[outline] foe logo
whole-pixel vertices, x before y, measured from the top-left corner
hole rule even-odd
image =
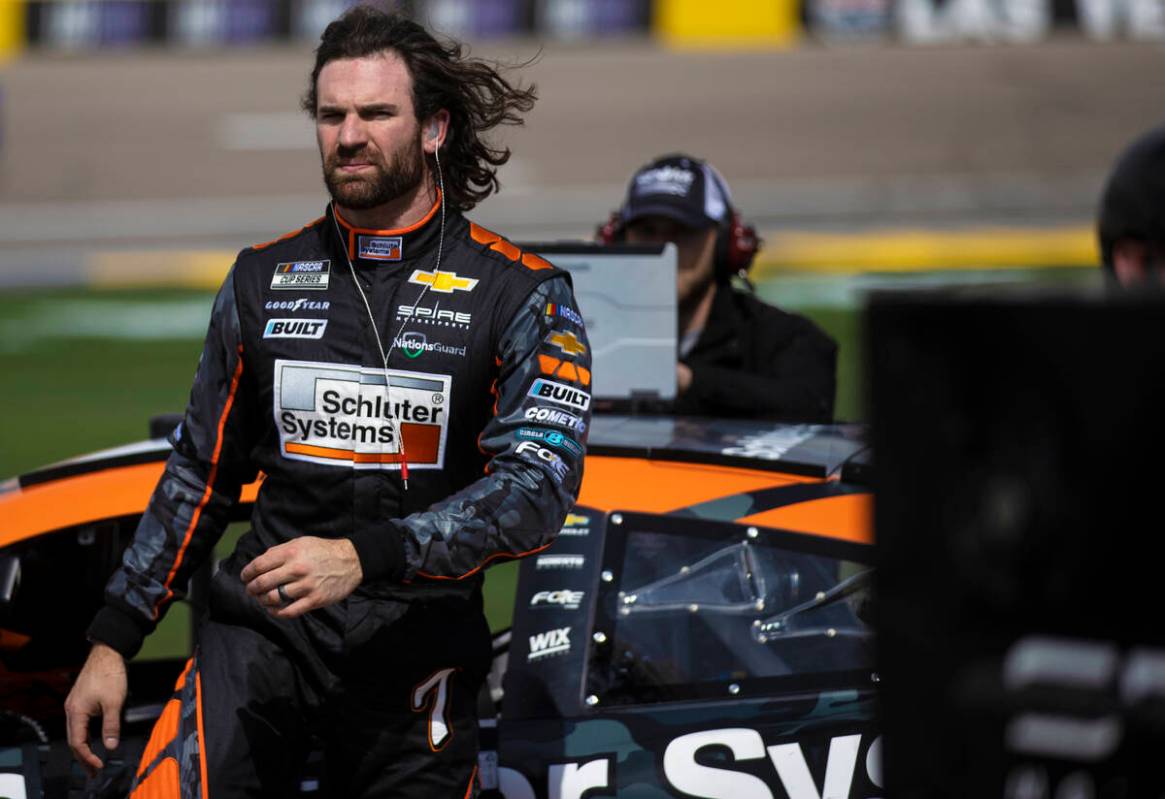
[[[550,450],[542,447],[532,441],[524,441],[517,446],[516,452],[519,456],[530,452],[538,459],[550,466],[552,475],[557,482],[561,482],[566,476],[569,470],[567,466],[559,456]]]

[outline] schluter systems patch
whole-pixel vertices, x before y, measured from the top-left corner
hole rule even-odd
[[[389,369],[390,391],[385,392],[385,370],[350,365],[280,360],[274,366],[274,418],[279,431],[281,455],[289,459],[349,468],[399,470],[402,456],[392,421],[400,431],[410,469],[436,469],[443,468],[452,380],[450,376]]]

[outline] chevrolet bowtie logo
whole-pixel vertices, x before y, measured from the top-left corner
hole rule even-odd
[[[478,279],[459,277],[456,273],[441,271],[435,273],[419,270],[415,270],[409,279],[409,283],[428,286],[432,291],[442,293],[452,293],[459,290],[470,291],[478,284]]]
[[[589,524],[589,519],[588,517],[571,513],[568,513],[564,521],[564,526],[567,527],[583,526]]]
[[[585,345],[581,343],[573,333],[567,332],[557,332],[550,336],[549,341],[560,349],[565,353],[569,355],[584,354],[587,349]]]

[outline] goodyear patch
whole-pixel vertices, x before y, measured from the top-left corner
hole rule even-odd
[[[330,260],[290,262],[277,264],[271,283],[271,289],[314,290],[324,290],[328,288],[330,276]]]

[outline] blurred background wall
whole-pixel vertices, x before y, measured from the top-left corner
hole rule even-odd
[[[503,192],[475,209],[474,218],[520,241],[588,238],[616,205],[634,168],[663,152],[682,150],[707,158],[726,175],[741,210],[766,241],[753,273],[762,297],[811,314],[843,343],[838,416],[862,418],[857,308],[865,290],[884,285],[1090,280],[1097,274],[1092,218],[1106,171],[1127,141],[1165,116],[1165,0],[504,0],[418,0],[392,4],[436,30],[467,41],[477,55],[525,66],[514,74],[538,84],[541,98],[525,126],[500,135],[515,153],[501,173]],[[351,0],[0,0],[0,365],[19,390],[4,392],[0,417],[0,475],[143,433],[147,413],[181,409],[209,308],[209,297],[239,248],[272,238],[318,216],[325,204],[311,124],[297,108],[319,33]]]
[[[864,419],[860,313],[865,291],[884,286],[1093,281],[1098,275],[1093,216],[1105,174],[1124,144],[1165,116],[1165,0],[513,0],[416,0],[391,4],[442,33],[468,41],[474,54],[524,66],[516,75],[538,84],[541,98],[524,127],[501,134],[515,154],[501,172],[502,192],[473,211],[474,219],[519,241],[587,238],[619,203],[630,173],[653,156],[680,149],[711,160],[729,180],[738,207],[766,241],[753,273],[761,297],[811,316],[841,343],[837,411],[841,419]],[[144,438],[150,415],[183,410],[215,289],[240,248],[273,238],[319,216],[326,203],[311,124],[298,108],[319,34],[350,0],[0,0],[0,424],[0,479],[70,456]],[[491,570],[487,602],[495,628],[509,619],[513,564]],[[189,637],[177,610],[143,653],[144,658],[183,652]]]

